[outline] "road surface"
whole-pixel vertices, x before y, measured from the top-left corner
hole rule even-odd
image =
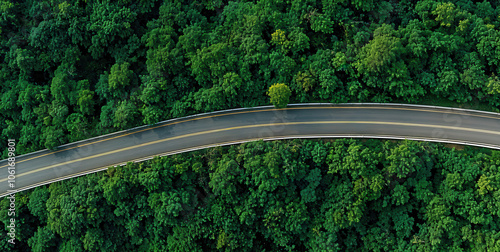
[[[408,139],[442,142],[451,142],[500,149],[500,116],[493,113],[470,112],[447,109],[439,109],[427,107],[413,107],[397,105],[300,105],[278,110],[269,107],[226,111],[166,121],[152,126],[147,126],[66,145],[54,151],[45,150],[20,156],[16,160],[15,190],[20,191],[25,190],[49,183],[104,170],[111,166],[120,165],[130,161],[140,161],[159,155],[167,155],[220,145],[226,145],[262,139],[267,140],[293,138],[354,137]],[[9,192],[7,161],[3,159],[0,163],[0,197],[7,196]]]

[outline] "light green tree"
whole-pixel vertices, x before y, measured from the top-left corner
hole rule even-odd
[[[133,74],[133,71],[129,69],[130,64],[127,62],[125,62],[121,64],[114,64],[111,68],[111,72],[109,76],[109,88],[112,90],[120,89],[121,88],[129,85],[131,81],[131,78]]]
[[[270,102],[277,108],[282,108],[286,107],[289,101],[289,99],[291,95],[291,91],[289,87],[286,84],[282,83],[277,83],[272,85],[269,89],[267,93],[270,97]]]

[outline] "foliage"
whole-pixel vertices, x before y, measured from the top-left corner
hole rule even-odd
[[[282,83],[275,83],[269,87],[268,94],[270,98],[270,102],[277,108],[283,108],[287,106],[291,94],[291,90],[290,89],[286,84]]]
[[[29,224],[29,228],[18,228],[19,248],[36,251],[76,251],[93,250],[118,251],[214,251],[223,249],[229,251],[282,250],[319,251],[432,251],[453,250],[484,251],[497,249],[499,228],[500,152],[470,147],[460,151],[425,142],[339,139],[334,141],[300,140],[265,142],[260,141],[226,147],[220,147],[155,159],[73,179],[55,183],[16,195],[16,211],[20,214],[19,221]],[[8,224],[8,198],[0,200],[0,219]],[[9,245],[0,243],[4,251],[8,251]]]
[[[18,139],[18,155],[136,126],[192,114],[232,108],[272,104],[284,108],[288,102],[389,102],[419,103],[427,99],[450,100],[464,106],[476,104],[493,111],[500,109],[500,35],[499,4],[494,1],[449,0],[393,1],[376,0],[204,1],[109,0],[97,1],[24,1],[0,0],[0,143],[9,138]],[[231,251],[449,251],[494,251],[499,250],[498,153],[474,150],[458,151],[427,143],[339,140],[331,143],[312,141],[260,142],[169,157],[53,184],[19,195],[17,208],[23,228],[19,229],[19,247],[14,248],[4,240],[0,243],[3,251],[80,251],[87,250],[120,251],[208,251],[217,249]],[[2,221],[7,224],[7,211],[1,210]],[[4,198],[0,209],[8,207]]]
[[[22,140],[20,154],[123,129],[191,114],[238,107],[249,107],[269,104],[269,83],[287,83],[291,93],[283,92],[279,106],[284,106],[287,95],[290,102],[391,102],[418,103],[431,97],[441,101],[447,99],[466,106],[476,104],[494,111],[500,107],[497,76],[500,66],[500,23],[497,3],[485,1],[387,1],[379,0],[367,1],[349,0],[327,1],[312,0],[274,1],[108,1],[23,1],[1,0],[0,5],[0,83],[2,104],[0,108],[1,142],[10,137]]]

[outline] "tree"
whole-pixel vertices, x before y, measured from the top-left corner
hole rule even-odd
[[[88,124],[87,120],[83,114],[77,113],[72,113],[67,117],[66,124],[67,129],[69,134],[68,137],[69,141],[72,142],[85,139],[90,137],[91,136],[89,132],[88,131]]]
[[[115,112],[113,122],[113,126],[119,129],[124,129],[131,126],[135,121],[138,113],[136,105],[132,102],[128,100],[124,100],[124,101],[119,102]]]
[[[441,26],[450,27],[454,21],[454,20],[458,13],[458,11],[453,3],[447,2],[449,3],[445,3],[439,4],[437,5],[435,10],[432,11],[432,14],[436,16],[435,20],[440,23]]]
[[[127,62],[119,64],[115,64],[111,67],[111,71],[108,78],[109,89],[115,98],[117,98],[125,92],[124,88],[131,84],[133,75],[133,71],[129,69],[130,64]]]
[[[362,49],[358,56],[359,60],[357,64],[358,71],[362,73],[369,74],[374,74],[383,70],[391,62],[395,60],[402,49],[402,46],[399,38],[395,36],[395,30],[390,26],[385,24],[378,28],[374,32],[374,38],[366,45]]]
[[[63,130],[60,128],[55,126],[45,127],[42,138],[45,140],[45,145],[44,143],[45,148],[52,150],[53,150],[58,146],[64,143],[65,141],[65,136]]]
[[[417,155],[418,151],[418,145],[413,142],[409,141],[405,141],[405,142],[397,147],[392,149],[390,155],[387,156],[387,160],[389,160],[390,164],[387,168],[388,172],[393,174],[400,178],[405,178],[420,167],[419,159]]]
[[[203,48],[196,53],[190,61],[192,74],[194,75],[197,82],[203,87],[208,87],[213,83],[217,83],[227,72],[236,72],[237,58],[232,47],[226,43],[221,42]]]
[[[56,102],[67,105],[76,103],[76,99],[72,94],[73,90],[76,85],[75,81],[72,80],[66,65],[60,65],[55,72],[55,76],[52,80],[50,87],[51,94]]]
[[[93,104],[94,106],[94,99],[93,101],[94,91],[86,90],[80,90],[78,93],[79,97],[77,103],[79,107],[80,112],[83,114],[88,115],[92,115],[92,114],[94,110]]]
[[[37,233],[36,231],[34,235],[34,236],[29,239],[28,243],[33,250],[34,251],[43,251],[52,250],[56,249],[56,243],[57,239],[55,238],[55,234],[52,232],[48,226],[44,226],[42,227],[38,227]]]
[[[136,19],[137,14],[129,8],[105,1],[106,2],[92,5],[92,13],[90,13],[90,19],[86,27],[93,35],[91,38],[91,46],[89,47],[89,51],[94,59],[102,57],[107,48],[121,45],[120,41],[127,38],[133,34],[132,24]]]
[[[270,87],[267,94],[270,98],[270,102],[277,108],[284,108],[288,105],[289,99],[291,95],[291,91],[289,87],[286,84],[282,83],[277,83],[270,86]]]
[[[238,185],[238,181],[241,180],[240,177],[243,173],[243,171],[240,166],[236,161],[231,159],[227,156],[222,159],[216,167],[210,174],[210,180],[209,185],[215,195],[220,196],[224,198],[230,202],[236,202],[238,193],[237,190]]]

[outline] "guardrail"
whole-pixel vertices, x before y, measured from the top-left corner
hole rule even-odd
[[[500,116],[500,113],[494,112],[477,110],[469,109],[457,108],[449,107],[435,106],[427,105],[411,104],[389,103],[299,103],[297,104],[291,104],[287,105],[290,106],[319,105],[339,106],[346,105],[364,105],[391,106],[412,107],[430,108],[435,109],[445,110],[460,111],[475,113],[479,113],[490,114],[498,116]]]

